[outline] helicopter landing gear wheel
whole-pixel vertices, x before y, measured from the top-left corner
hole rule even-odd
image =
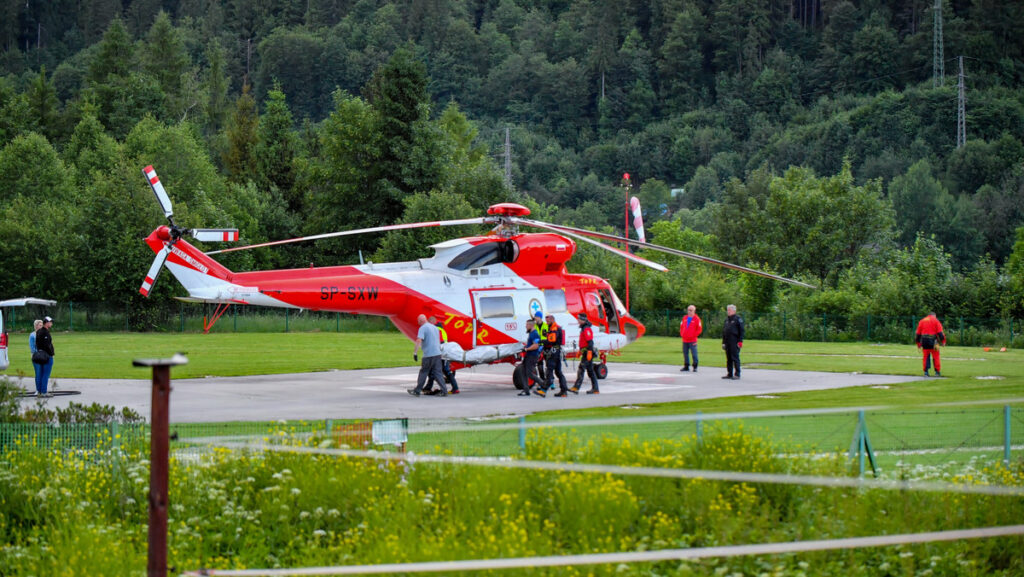
[[[524,390],[526,387],[525,383],[526,383],[527,378],[524,374],[523,367],[522,365],[518,365],[514,368],[513,375],[513,384],[517,390]]]
[[[598,379],[603,380],[607,378],[608,374],[608,367],[606,363],[601,363],[595,366],[595,374]]]

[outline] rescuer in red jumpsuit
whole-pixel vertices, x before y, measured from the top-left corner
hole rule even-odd
[[[930,361],[934,357],[935,376],[941,376],[941,370],[940,357],[938,345],[946,346],[946,339],[941,324],[933,311],[919,321],[916,332],[916,343],[918,348],[923,351],[923,367],[925,376],[929,376]]]
[[[588,376],[591,382],[591,389],[586,392],[586,394],[599,394],[598,380],[594,368],[594,359],[597,355],[597,351],[594,345],[594,340],[592,326],[589,322],[587,314],[581,312],[577,316],[581,327],[579,347],[580,353],[580,358],[577,375],[574,385],[568,390],[574,394],[578,394],[580,388],[583,382],[584,376]]]

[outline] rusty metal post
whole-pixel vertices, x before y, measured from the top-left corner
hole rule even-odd
[[[169,458],[169,419],[170,367],[187,363],[188,359],[180,354],[175,354],[171,359],[137,359],[132,362],[134,366],[143,367],[147,366],[152,367],[151,436],[148,547],[147,577],[167,577],[167,521]]]

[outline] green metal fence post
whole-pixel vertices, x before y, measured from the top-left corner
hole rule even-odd
[[[1011,409],[1010,405],[1004,405],[1004,464],[1008,467],[1010,463],[1011,445]]]
[[[185,328],[184,311],[184,304],[179,301],[179,312],[180,330],[179,332],[183,333]]]
[[[960,344],[960,346],[965,346],[964,339],[964,321],[962,315],[959,319]]]
[[[859,477],[863,477],[865,470],[865,435],[864,437],[865,419],[864,412],[862,409],[858,414],[858,450],[859,472]]]
[[[340,332],[340,312],[336,314],[336,332]]]
[[[869,342],[871,339],[871,314],[867,314],[867,332],[866,337]]]
[[[877,478],[877,471],[874,457],[866,424],[865,410],[860,410],[858,413],[858,422],[856,440],[859,464],[859,476],[863,478],[865,470],[865,457],[872,468],[873,475]]]
[[[286,309],[286,323],[285,332],[289,332],[289,331],[290,309]]]
[[[233,313],[233,332],[237,332],[237,307],[236,307],[232,309]]]
[[[73,331],[73,301],[69,301],[69,318],[68,329],[69,331]],[[1012,338],[1011,341],[1012,343]]]
[[[783,311],[783,319],[782,336],[782,340],[787,340],[787,315],[786,311]]]
[[[822,342],[826,342],[827,319],[827,313],[822,313]]]
[[[519,443],[522,450],[525,451],[526,447],[525,443],[526,441],[526,421],[525,416],[521,416],[519,420],[520,425],[519,432]]]

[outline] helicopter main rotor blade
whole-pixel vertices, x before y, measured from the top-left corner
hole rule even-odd
[[[568,231],[561,227],[537,221],[515,218],[513,222],[525,224],[529,226],[550,230],[586,242],[624,257],[628,259],[653,269],[663,272],[668,271],[667,267],[655,262],[647,260],[627,252],[592,239],[582,234]]]
[[[274,246],[297,242],[377,232],[408,229],[479,224],[486,224],[494,220],[480,217],[466,219],[413,223],[409,223],[335,232],[256,244],[207,252],[208,255],[238,251],[270,246]]]
[[[813,289],[818,287],[800,281],[731,263],[672,248],[617,236],[563,225],[553,225],[522,219],[518,219],[524,224],[535,226],[543,225],[548,228],[567,234],[571,233],[598,238],[608,241],[623,242],[631,246],[646,248],[654,250],[735,270],[764,277],[794,285]]]
[[[166,217],[173,223],[173,211],[171,202],[152,165],[148,165],[142,170],[143,174],[151,185],[153,191]]]

